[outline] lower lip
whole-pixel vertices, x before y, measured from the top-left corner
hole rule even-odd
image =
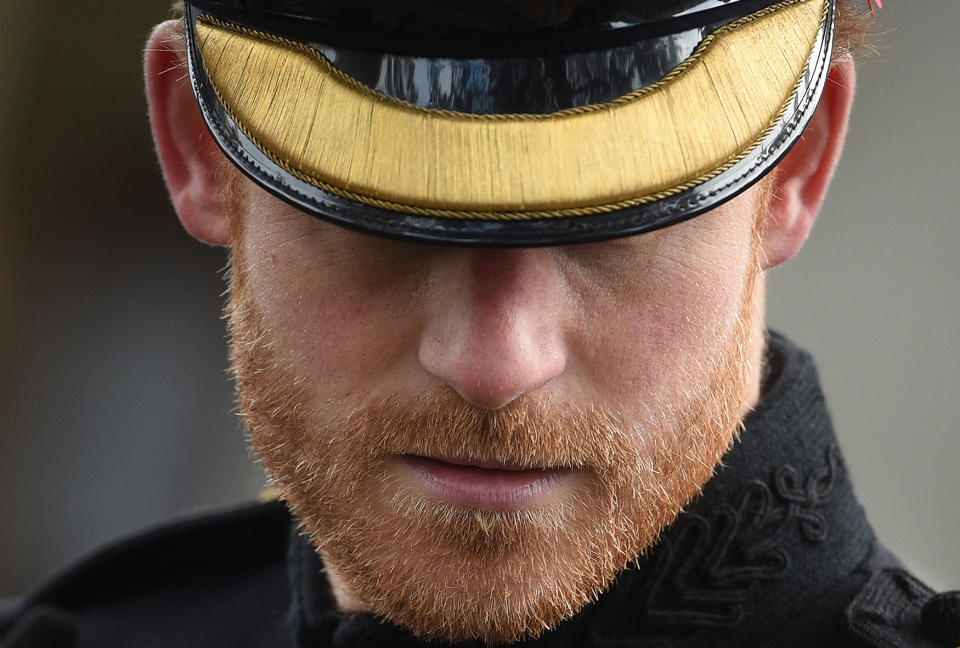
[[[491,510],[513,510],[547,504],[565,491],[576,471],[572,469],[530,469],[524,470],[483,468],[467,465],[460,465],[420,456],[404,455],[399,458],[402,466],[420,488],[435,500],[466,507]]]

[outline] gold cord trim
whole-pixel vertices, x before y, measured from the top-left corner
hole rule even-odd
[[[247,125],[237,114],[211,73],[205,52],[203,56],[213,89],[227,113],[245,135],[274,163],[301,180],[338,196],[383,209],[426,216],[479,220],[521,220],[571,217],[607,213],[628,207],[646,204],[681,193],[713,178],[740,162],[770,134],[795,99],[803,80],[806,65],[802,66],[791,91],[776,113],[752,140],[717,166],[688,180],[665,189],[630,198],[591,205],[550,209],[451,209],[400,202],[344,188],[311,175],[289,160],[274,153]],[[546,114],[476,114],[426,108],[374,91],[336,68],[319,52],[306,44],[223,22],[207,16],[201,16],[199,22],[204,25],[278,44],[304,53],[327,74],[356,91],[375,99],[379,103],[427,117],[443,117],[465,123],[558,121],[562,119],[610,110],[614,107],[635,102],[640,98],[665,89],[688,70],[702,62],[711,46],[723,36],[785,9],[815,0],[784,0],[719,29],[705,38],[690,57],[657,83],[634,91],[607,103],[584,106]],[[818,28],[811,38],[814,43],[828,16],[829,1],[821,0],[822,8]],[[772,42],[774,35],[769,46],[771,56],[776,55],[778,43]],[[551,178],[547,180],[558,185],[564,181]],[[811,45],[803,59],[809,61]],[[716,83],[711,76],[710,81],[716,90]],[[200,38],[205,43],[208,32]]]

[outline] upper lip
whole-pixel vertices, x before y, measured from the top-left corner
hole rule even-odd
[[[532,466],[521,462],[504,462],[493,460],[483,460],[457,457],[421,456],[423,458],[455,465],[491,470],[521,471],[532,470],[551,470],[551,467]]]

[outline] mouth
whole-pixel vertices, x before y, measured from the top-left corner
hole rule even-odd
[[[474,509],[489,510],[516,510],[549,504],[564,496],[569,490],[579,470],[563,467],[531,467],[516,463],[506,463],[490,460],[479,460],[452,458],[440,458],[417,455],[400,455],[397,459],[399,467],[409,483],[424,495],[436,501]]]

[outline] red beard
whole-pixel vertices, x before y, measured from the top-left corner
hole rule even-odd
[[[327,567],[364,607],[424,637],[454,641],[481,639],[494,644],[536,636],[571,616],[610,585],[617,573],[656,541],[658,534],[709,479],[736,432],[747,370],[745,354],[750,328],[751,280],[743,300],[739,323],[708,369],[651,405],[643,421],[625,421],[609,408],[559,406],[524,395],[498,411],[473,407],[445,386],[413,399],[361,402],[348,411],[320,412],[323,395],[310,393],[308,377],[299,377],[271,352],[273,338],[245,285],[242,260],[235,258],[229,316],[237,391],[254,450],[261,456],[273,481],[319,551]],[[390,458],[405,454],[466,457],[533,466],[579,468],[583,477],[573,495],[556,504],[514,510],[478,510],[430,501],[399,481],[387,470]]]

